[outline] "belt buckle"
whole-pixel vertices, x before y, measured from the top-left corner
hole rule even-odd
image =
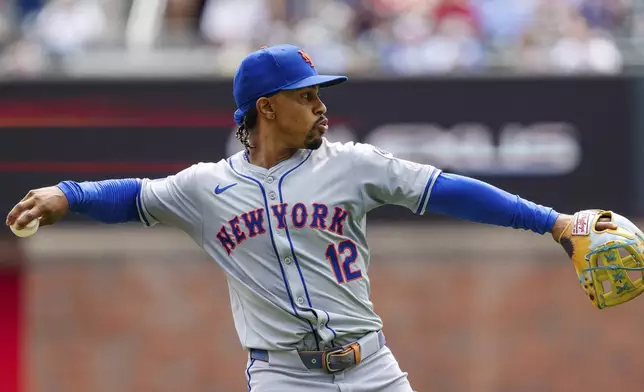
[[[361,359],[360,352],[360,348],[357,342],[349,345],[345,347],[340,347],[328,350],[324,352],[324,362],[325,370],[329,373],[334,373],[342,371],[357,365],[360,363]],[[341,363],[347,366],[343,366],[339,368],[333,368],[331,364],[331,358],[341,358]],[[353,355],[353,363],[350,363],[350,355]]]

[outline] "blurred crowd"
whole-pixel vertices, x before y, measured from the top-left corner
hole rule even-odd
[[[474,73],[490,71],[544,73],[618,73],[631,61],[637,61],[638,36],[642,35],[644,0],[0,0],[0,70],[4,74],[39,75],[49,73],[64,73],[69,65],[95,55],[126,67],[130,57],[163,53],[176,53],[178,66],[182,58],[186,66],[199,63],[213,74],[230,75],[244,55],[260,46],[288,42],[304,47],[315,61],[319,71],[355,74],[422,75],[453,73]],[[210,53],[209,61],[190,57],[192,53]]]

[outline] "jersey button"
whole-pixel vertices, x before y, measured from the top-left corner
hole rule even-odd
[[[304,302],[304,301],[303,297],[298,297],[297,300],[298,304],[302,305]]]
[[[285,264],[290,265],[292,260],[291,259],[290,257],[286,257],[284,260]]]
[[[274,177],[269,177],[268,176],[267,181],[268,184],[272,184],[274,181]]]
[[[275,192],[271,191],[269,194],[269,198],[272,200],[274,200],[276,196]]]

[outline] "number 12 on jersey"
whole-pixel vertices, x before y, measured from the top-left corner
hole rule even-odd
[[[326,258],[329,260],[338,283],[340,284],[352,281],[362,277],[362,273],[360,269],[352,270],[352,264],[356,261],[358,253],[356,246],[351,240],[347,240],[340,242],[337,246],[334,244],[330,244],[327,248],[325,254]]]

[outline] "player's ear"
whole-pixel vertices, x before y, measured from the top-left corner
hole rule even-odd
[[[274,119],[275,117],[275,111],[270,99],[265,97],[263,97],[257,100],[257,107],[258,113],[268,119]]]

